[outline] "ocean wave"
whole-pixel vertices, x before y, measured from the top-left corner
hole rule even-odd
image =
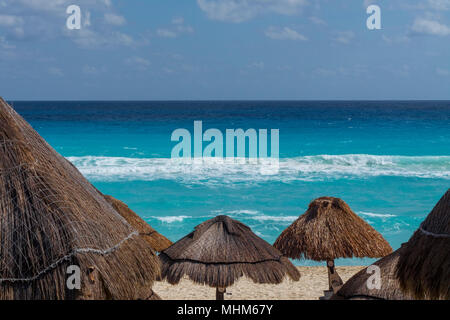
[[[330,179],[355,178],[365,178],[383,176],[450,179],[450,156],[408,156],[349,154],[351,155],[321,155],[290,158],[280,158],[277,173],[264,171],[266,163],[248,163],[240,159],[234,162],[227,162],[214,158],[209,158],[193,161],[183,159],[151,158],[99,157],[95,156],[71,157],[67,158],[88,178],[95,181],[134,181],[174,180],[185,183],[224,183],[278,181],[286,182],[295,181],[313,181]]]
[[[182,222],[186,219],[190,218],[194,218],[190,216],[161,216],[163,217],[155,216],[150,217],[153,218],[165,223]]]
[[[232,210],[224,212],[227,214],[234,215],[256,215],[260,212],[256,210],[248,210],[242,209],[244,210]]]
[[[170,228],[167,230],[179,230],[182,225],[186,232],[195,226],[218,215],[224,214],[240,221],[247,225],[259,236],[273,241],[282,231],[298,218],[298,216],[280,216],[268,214],[255,210],[250,210],[244,209],[242,210],[215,210],[206,215],[192,216],[183,215],[165,216],[151,216],[144,218],[152,225],[159,223],[158,228]],[[365,212],[358,211],[357,214],[384,236],[398,236],[403,233],[408,238],[417,228],[424,217],[422,216],[403,216],[390,214]],[[246,214],[241,212],[253,212],[250,214]],[[303,213],[300,209],[299,215]],[[252,213],[257,211],[257,215]],[[181,237],[181,234],[176,236]]]
[[[229,211],[213,211],[210,215],[200,216],[187,216],[183,215],[177,216],[150,216],[149,218],[157,220],[161,222],[169,224],[179,222],[183,222],[187,219],[193,219],[201,221],[205,221],[209,219],[213,218],[219,215],[226,215],[231,217],[231,218],[245,221],[272,222],[287,222],[291,223],[299,217],[297,216],[276,216],[266,215],[258,211],[248,210],[233,210]]]
[[[295,221],[298,217],[299,216],[273,216],[263,215],[259,215],[257,216],[253,216],[249,217],[249,219],[258,221],[263,222],[269,221],[278,222],[287,222],[291,223]]]
[[[383,218],[387,218],[396,217],[396,215],[390,214],[385,214],[375,213],[359,211],[360,212],[356,212],[360,215],[372,217]]]

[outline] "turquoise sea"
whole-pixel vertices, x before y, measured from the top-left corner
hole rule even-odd
[[[60,153],[74,163],[89,180],[104,193],[109,194],[123,201],[160,232],[175,241],[192,231],[193,227],[205,220],[220,214],[226,214],[249,225],[255,233],[272,243],[283,230],[306,210],[310,201],[321,196],[333,196],[343,198],[354,211],[368,222],[388,240],[394,249],[406,242],[435,204],[450,186],[450,101],[371,102],[355,101],[298,102],[292,101],[254,101],[100,102],[76,102],[14,101],[14,108]],[[225,129],[280,129],[280,168],[278,174],[264,175],[250,165],[227,165],[209,161],[200,166],[191,167],[170,161],[171,150],[177,144],[170,139],[174,129],[185,128],[192,133],[195,120],[203,121],[203,129],[216,128],[225,133]],[[371,259],[344,259],[336,263],[345,265],[369,264]],[[318,265],[314,261],[293,261],[299,265]]]

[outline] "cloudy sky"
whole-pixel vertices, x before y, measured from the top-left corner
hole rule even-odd
[[[450,99],[450,0],[182,0],[0,0],[0,95],[7,99],[96,100],[262,99]],[[372,3],[379,5],[382,11],[382,30],[368,30],[366,26],[366,7]],[[80,6],[82,14],[81,30],[68,30],[66,8],[73,4]]]

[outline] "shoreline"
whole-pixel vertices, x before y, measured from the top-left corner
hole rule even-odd
[[[278,285],[260,284],[255,284],[250,280],[243,277],[232,286],[228,288],[225,296],[225,300],[318,300],[320,296],[323,296],[323,291],[328,289],[328,279],[327,268],[324,266],[302,267],[296,266],[301,274],[300,281],[296,282],[286,279]],[[215,300],[215,289],[207,286],[195,284],[186,277],[177,285],[171,285],[165,281],[154,283],[153,290],[164,300]],[[367,266],[337,266],[336,269],[341,278],[345,282],[355,274]]]

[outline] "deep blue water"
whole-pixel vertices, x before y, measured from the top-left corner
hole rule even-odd
[[[450,185],[450,102],[343,102],[202,102],[13,102],[15,109],[59,152],[73,162],[90,181],[103,192],[124,201],[160,232],[175,241],[191,231],[195,225],[218,214],[226,214],[247,224],[259,235],[271,243],[297,217],[305,211],[310,201],[321,196],[334,196],[343,198],[354,211],[376,228],[391,244],[394,249],[407,240]],[[177,144],[169,139],[176,128],[185,128],[192,132],[195,119],[203,121],[203,129],[216,128],[225,133],[225,129],[280,129],[280,171],[273,175],[263,175],[251,165],[224,165],[208,161],[201,166],[175,164],[170,161],[171,150]],[[339,264],[366,264],[373,260],[340,260]],[[311,261],[295,261],[300,265],[313,265]]]

